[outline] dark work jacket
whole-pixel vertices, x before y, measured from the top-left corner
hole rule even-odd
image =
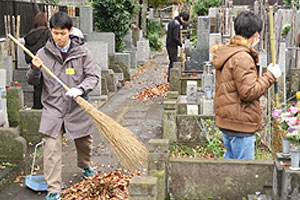
[[[182,44],[180,40],[180,28],[182,24],[179,17],[178,16],[174,18],[176,19],[171,20],[168,25],[167,35],[166,44],[167,42],[167,47],[175,47],[179,46],[182,47]]]
[[[51,32],[48,27],[43,26],[33,29],[31,29],[29,33],[25,36],[25,47],[27,48],[35,55],[40,48],[44,47],[46,43],[51,36]],[[25,54],[25,58],[27,64],[31,63],[31,57],[24,52]]]

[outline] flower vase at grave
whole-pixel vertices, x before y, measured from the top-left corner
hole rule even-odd
[[[287,156],[290,155],[290,144],[291,146],[290,141],[288,141],[284,136],[282,139],[282,147],[283,145],[282,150],[283,153],[282,154],[283,156]]]
[[[300,160],[300,152],[297,148],[297,150],[292,150],[291,153],[291,165],[290,169],[293,170],[300,170],[299,164]]]

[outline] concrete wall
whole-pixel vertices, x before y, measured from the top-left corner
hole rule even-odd
[[[241,199],[249,194],[254,194],[259,191],[263,192],[264,186],[272,186],[273,161],[265,161],[255,160],[251,161],[235,160],[227,160],[221,159],[217,160],[209,159],[196,159],[174,158],[169,159],[169,189],[171,197],[175,199]]]

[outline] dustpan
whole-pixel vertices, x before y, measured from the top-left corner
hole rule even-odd
[[[35,152],[34,150],[33,160],[31,168],[31,172],[30,175],[25,177],[25,183],[26,187],[34,191],[40,192],[45,191],[47,191],[47,184],[45,180],[43,175],[33,175],[34,168],[35,164],[36,155],[36,151],[38,147],[38,146],[42,145],[45,141],[43,138],[42,141],[35,146]],[[63,188],[64,188],[63,184],[62,187]]]
[[[35,191],[45,191],[47,190],[47,186],[46,182],[44,178],[45,177],[41,175],[33,176],[34,167],[35,165],[36,153],[38,146],[43,145],[45,141],[43,138],[42,141],[40,143],[36,144],[34,152],[30,175],[25,177],[25,183],[26,187],[27,187]]]

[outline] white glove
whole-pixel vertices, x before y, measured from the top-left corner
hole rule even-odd
[[[74,88],[72,88],[65,93],[66,95],[71,97],[76,98],[78,96],[79,96],[83,94],[83,90],[78,88],[72,87]]]
[[[185,48],[185,44],[182,44],[182,45],[181,49],[184,50]]]
[[[281,70],[278,64],[277,63],[274,67],[273,64],[271,64],[273,63],[269,64],[267,68],[268,70],[269,71],[274,75],[277,80],[282,74]]]

